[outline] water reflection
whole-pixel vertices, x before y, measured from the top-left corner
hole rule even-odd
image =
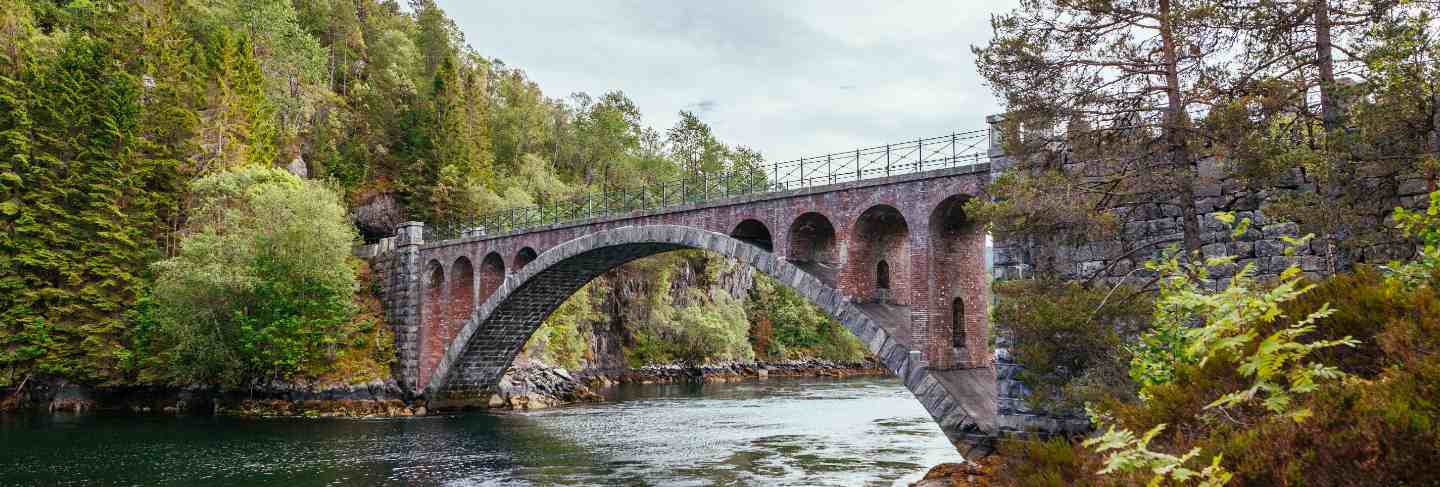
[[[443,417],[376,420],[70,416],[0,418],[0,485],[460,485],[886,485],[916,478],[926,466],[959,458],[918,403],[894,379],[850,379],[846,380],[779,380],[739,384],[623,386],[609,392],[611,402],[521,414],[470,413]]]

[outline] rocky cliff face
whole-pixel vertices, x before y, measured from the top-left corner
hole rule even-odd
[[[596,318],[582,323],[578,330],[584,342],[583,360],[576,372],[617,371],[629,368],[625,348],[634,345],[634,335],[638,325],[657,318],[654,312],[657,304],[662,302],[675,307],[683,307],[708,304],[695,302],[695,290],[706,296],[718,291],[743,302],[755,282],[752,269],[735,261],[713,255],[690,252],[682,256],[664,255],[630,264],[608,272],[592,283],[592,291],[597,298],[593,303]],[[532,341],[520,363],[529,363],[529,359],[543,355],[542,351],[534,349]],[[669,284],[664,289],[656,288],[662,282]],[[666,279],[658,279],[657,274],[664,272]]]

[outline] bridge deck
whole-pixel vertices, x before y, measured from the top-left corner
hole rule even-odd
[[[503,239],[528,234],[629,220],[636,220],[662,215],[703,210],[722,207],[751,204],[758,202],[830,193],[846,190],[896,184],[966,174],[989,174],[990,162],[975,162],[964,165],[833,184],[812,186],[789,190],[751,193],[696,202],[648,209],[639,209],[624,213],[610,213],[587,218],[578,218],[559,222],[526,226],[507,231],[477,234],[472,236],[432,241],[427,237],[422,247],[430,248]]]

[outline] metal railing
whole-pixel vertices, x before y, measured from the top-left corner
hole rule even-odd
[[[494,211],[472,220],[433,224],[425,226],[425,241],[432,242],[467,237],[509,233],[530,228],[659,209],[749,194],[787,191],[968,165],[989,161],[989,130],[977,130],[761,165],[733,168],[718,172],[689,174],[679,179],[664,181],[626,190],[591,192],[565,200],[534,206]]]

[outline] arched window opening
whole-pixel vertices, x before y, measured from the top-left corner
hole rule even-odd
[[[952,300],[952,320],[951,325],[953,346],[957,348],[965,348],[967,343],[964,307],[964,303],[962,299],[957,297]]]
[[[888,263],[884,260],[880,260],[877,265],[876,271],[877,289],[890,289],[890,272]]]

